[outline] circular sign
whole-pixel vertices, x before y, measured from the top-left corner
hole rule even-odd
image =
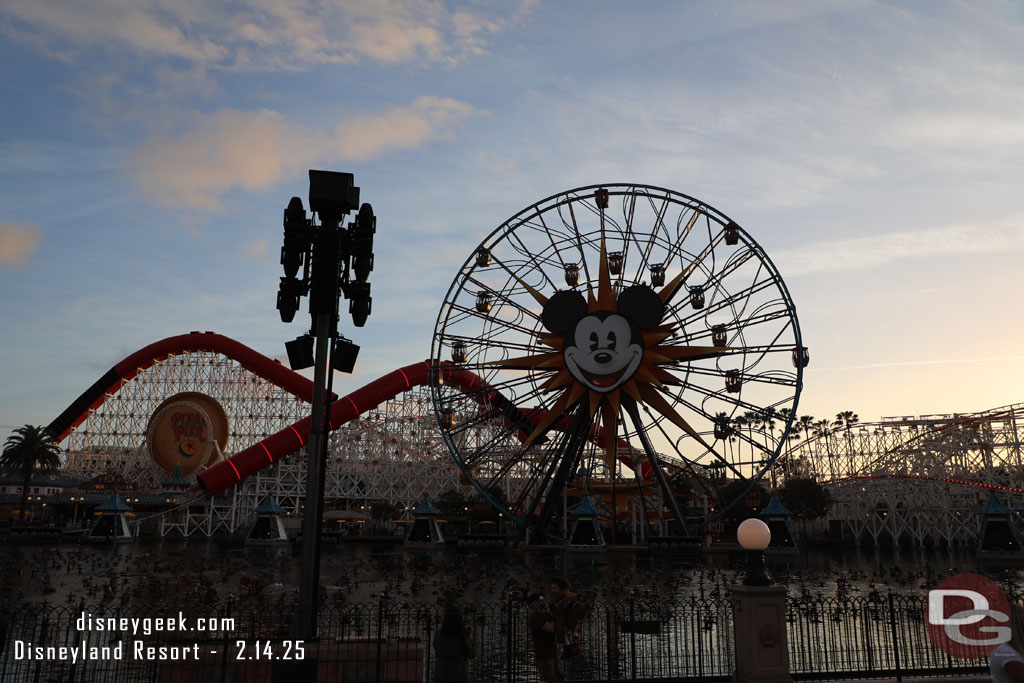
[[[971,573],[952,576],[940,582],[936,588],[928,592],[928,601],[925,616],[927,633],[934,644],[951,657],[962,659],[976,659],[985,657],[1000,644],[1010,640],[1010,606],[1005,594],[998,584],[983,576]]]
[[[207,395],[195,392],[183,392],[168,398],[159,405],[147,425],[147,439],[154,462],[168,473],[178,464],[185,475],[213,464],[218,458],[217,444],[221,453],[226,448],[228,439],[228,420],[225,412],[218,402]]]

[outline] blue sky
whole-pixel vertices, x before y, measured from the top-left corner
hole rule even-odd
[[[302,332],[304,315],[284,326],[274,310],[283,209],[291,195],[307,196],[307,168],[351,171],[378,215],[373,314],[365,328],[342,330],[363,347],[356,373],[335,383],[342,392],[428,355],[433,324],[452,276],[480,239],[524,206],[562,190],[595,183],[634,182],[668,187],[699,198],[735,219],[767,250],[789,287],[812,355],[799,412],[824,417],[852,408],[865,421],[893,415],[975,411],[1024,400],[1024,317],[1018,312],[1024,237],[1021,160],[1024,154],[1024,10],[1015,2],[507,2],[96,0],[77,2],[6,0],[0,7],[0,279],[4,332],[0,346],[0,434],[21,423],[46,424],[116,361],[150,342],[192,330],[217,330],[269,355],[283,356],[283,342]]]

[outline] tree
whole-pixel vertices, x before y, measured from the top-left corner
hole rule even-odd
[[[714,423],[715,437],[719,439],[725,439],[730,437],[734,429],[730,415],[726,412],[717,412],[713,419]]]
[[[772,443],[774,443],[774,429],[777,421],[781,417],[778,411],[773,406],[769,406],[759,411],[759,416],[762,432],[767,431],[771,438]]]
[[[400,512],[402,511],[402,508],[396,504],[386,501],[382,501],[373,504],[371,507],[371,518],[378,522],[384,522],[390,520]]]
[[[812,430],[815,423],[815,418],[810,415],[803,415],[798,420],[798,426],[804,433],[804,438],[809,440],[812,434]]]
[[[836,418],[833,424],[837,429],[843,429],[848,430],[853,426],[859,422],[859,416],[852,411],[847,410],[836,414]]]
[[[434,502],[440,511],[446,515],[461,515],[470,504],[470,497],[453,488],[448,488],[443,491]]]
[[[859,420],[859,416],[852,411],[847,410],[836,414],[834,425],[836,429],[843,429],[844,431],[847,450],[847,458],[853,454],[853,447],[851,429]]]
[[[32,476],[35,471],[53,473],[61,466],[60,448],[49,433],[41,426],[26,425],[15,430],[8,438],[0,459],[0,467],[12,470],[21,474],[23,479],[22,489],[19,507],[19,524],[23,523]]]
[[[755,451],[756,443],[753,437],[753,432],[758,430],[759,421],[757,411],[751,410],[747,410],[740,416],[736,418],[736,422],[739,426],[741,430],[745,428],[747,432],[747,440],[750,446],[751,452],[751,461],[755,456]]]
[[[831,493],[812,478],[794,477],[785,482],[778,492],[780,500],[793,514],[794,518],[805,521],[822,517],[826,515],[832,504]]]
[[[744,478],[731,481],[718,489],[718,502],[720,508],[724,508],[746,491],[750,482]],[[725,532],[733,532],[740,522],[757,514],[749,507],[746,500],[741,500],[724,515]],[[766,504],[768,497],[763,487],[759,484],[746,496],[758,501],[761,505]]]
[[[791,408],[781,408],[777,414],[778,418],[784,423],[790,423],[790,429],[785,435],[784,452],[782,458],[785,478],[789,478],[792,475],[791,456],[794,445],[801,438],[798,424]]]
[[[780,416],[774,407],[769,406],[759,411],[758,415],[760,430],[765,437],[765,443],[766,455],[770,456],[775,450],[774,430],[776,421]],[[771,484],[773,491],[777,486],[776,471],[774,462],[771,462],[770,469]]]

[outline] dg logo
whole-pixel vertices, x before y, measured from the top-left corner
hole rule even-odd
[[[945,579],[934,589],[929,591],[926,615],[926,630],[934,644],[951,657],[966,659],[984,658],[999,645],[1011,640],[1010,615],[1010,606],[1005,594],[998,584],[985,577],[975,574],[960,574]]]

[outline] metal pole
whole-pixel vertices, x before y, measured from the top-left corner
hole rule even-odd
[[[229,632],[225,629],[222,636],[221,649],[222,647],[221,664],[221,675],[220,679],[221,683],[225,683],[227,679],[228,665],[228,655],[230,647],[229,642]],[[232,600],[230,596],[227,601],[226,616],[227,620],[231,618],[232,604]]]
[[[656,452],[648,437],[645,429],[640,419],[636,404],[628,400],[623,402],[623,406],[631,418],[654,474],[668,506],[676,520],[678,533],[688,536],[688,530],[676,497],[670,486],[662,469]]]
[[[896,678],[898,683],[902,682],[902,674],[900,665],[899,633],[897,628],[896,617],[893,594],[889,591],[888,598],[890,629],[892,640],[893,653],[895,662]]]
[[[513,631],[515,626],[513,616],[513,599],[511,594],[506,594],[506,683],[513,683]]]
[[[631,595],[629,604],[630,620],[630,626],[631,668],[631,680],[637,680],[637,663],[636,640],[636,626],[635,603],[635,596]]]
[[[326,379],[328,360],[327,346],[333,314],[329,313],[319,313],[316,319],[316,333],[314,387],[311,413],[310,440],[307,450],[306,494],[304,503],[302,560],[300,572],[297,639],[304,640],[315,639],[317,630],[321,534],[321,523],[324,489],[324,442],[326,435],[324,431]]]
[[[376,664],[375,669],[375,683],[382,683],[382,654],[383,632],[384,608],[385,593],[382,593],[379,598],[377,620]]]

